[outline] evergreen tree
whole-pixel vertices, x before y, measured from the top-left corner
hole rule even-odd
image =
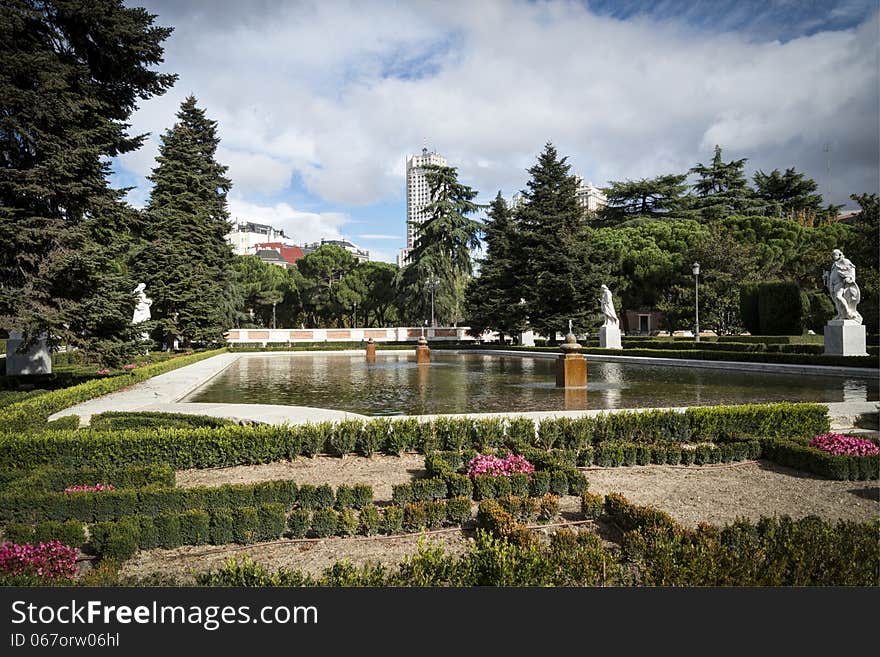
[[[232,249],[225,239],[230,227],[226,196],[231,184],[225,173],[227,168],[215,160],[218,139],[216,122],[207,118],[204,110],[197,107],[195,98],[190,96],[182,103],[175,125],[163,135],[156,167],[149,178],[154,184],[145,214],[147,243],[142,246],[137,261],[137,272],[142,276],[153,301],[152,312],[161,333],[181,336],[187,345],[193,342],[208,343],[221,340],[223,331],[231,326],[239,303],[233,270],[234,258]]]
[[[585,327],[589,316],[597,304],[598,284],[594,279],[590,243],[585,237],[582,215],[576,201],[575,194],[577,183],[564,156],[560,159],[554,146],[547,143],[536,164],[528,170],[531,176],[523,193],[525,202],[515,213],[519,237],[513,250],[520,267],[519,285],[520,295],[526,302],[524,310],[535,330],[549,337],[551,344],[555,344],[557,331],[566,333],[569,318],[573,321],[576,329]]]
[[[814,221],[821,212],[822,196],[816,193],[817,185],[815,181],[805,177],[804,173],[797,173],[793,167],[786,170],[784,174],[775,168],[769,175],[760,170],[753,175],[757,197],[767,202],[769,207],[767,213],[776,216],[796,219],[800,216],[805,218],[812,217]]]
[[[133,233],[137,231],[137,215],[121,201],[125,192],[108,187],[109,158],[138,149],[144,136],[130,136],[126,122],[138,100],[164,93],[177,77],[150,70],[162,61],[162,44],[172,29],[152,25],[155,17],[141,8],[126,8],[121,1],[6,0],[0,8],[0,245],[0,328],[23,330],[28,340],[45,331],[51,343],[76,346],[109,363],[118,362],[136,347],[130,322],[135,304],[135,280],[128,275],[126,263]]]
[[[688,171],[699,176],[693,187],[699,197],[695,202],[694,206],[705,219],[723,218],[735,214],[741,215],[764,214],[767,203],[756,198],[753,191],[749,188],[744,173],[744,166],[747,158],[726,162],[722,161],[722,148],[716,144],[713,159],[710,165],[699,163]]]
[[[424,208],[425,220],[418,225],[418,235],[411,256],[411,263],[402,270],[398,283],[402,293],[402,305],[409,320],[430,316],[431,287],[433,282],[435,317],[456,323],[463,306],[464,287],[473,270],[471,251],[479,247],[480,224],[467,216],[478,211],[482,207],[472,201],[479,193],[458,181],[457,170],[452,167],[432,165],[424,167],[425,177],[433,201]]]
[[[607,198],[607,205],[599,210],[597,225],[617,224],[636,217],[663,218],[661,217],[683,216],[687,203],[686,195],[687,189],[686,174],[668,174],[649,179],[618,181],[611,181],[608,187],[602,190]]]
[[[494,329],[504,334],[512,335],[523,329],[525,319],[517,282],[517,266],[512,249],[516,240],[513,216],[499,190],[489,207],[483,229],[486,254],[482,260],[479,276],[471,280],[466,289],[466,303],[468,310],[468,320],[473,332],[478,334],[487,329]]]
[[[338,245],[324,244],[315,251],[297,261],[297,267],[303,278],[302,303],[309,325],[313,327],[327,326],[335,322],[338,326],[342,326],[341,315],[347,310],[341,307],[336,292],[341,281],[357,264],[355,258],[347,251]]]

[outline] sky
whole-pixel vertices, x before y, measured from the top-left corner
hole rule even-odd
[[[444,155],[462,182],[481,192],[478,201],[487,204],[499,191],[507,198],[525,187],[529,168],[549,140],[579,176],[601,187],[613,181],[685,172],[699,162],[710,162],[715,144],[722,146],[724,160],[747,158],[746,173],[793,167],[817,181],[825,200],[855,208],[849,194],[877,192],[880,177],[880,19],[878,0],[556,0],[533,2],[510,0],[405,0],[125,0],[128,6],[145,6],[162,26],[173,26],[161,70],[180,75],[174,87],[162,96],[143,101],[130,120],[133,133],[150,133],[142,149],[113,160],[114,184],[133,188],[127,199],[138,208],[147,202],[160,136],[173,125],[180,103],[191,93],[219,127],[218,161],[228,166],[233,186],[228,197],[231,217],[275,225],[298,243],[344,237],[371,251],[371,259],[392,262],[405,243],[405,160],[425,147]]]

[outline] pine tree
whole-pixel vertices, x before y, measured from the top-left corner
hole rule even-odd
[[[411,263],[401,271],[398,283],[402,291],[402,304],[408,319],[427,317],[430,312],[431,284],[433,280],[435,316],[456,322],[463,307],[464,288],[473,271],[471,251],[479,247],[478,235],[481,224],[467,216],[476,213],[481,206],[473,202],[479,192],[459,182],[456,168],[432,165],[423,167],[432,200],[424,209],[425,220],[418,225],[418,235],[411,256]]]
[[[489,207],[483,228],[486,256],[481,260],[480,275],[470,281],[466,290],[466,302],[469,322],[473,331],[478,334],[487,329],[494,329],[504,334],[513,335],[524,327],[524,315],[517,284],[517,264],[513,258],[512,248],[516,238],[512,213],[499,192]]]
[[[0,328],[23,330],[29,340],[46,331],[50,343],[73,345],[111,364],[123,358],[136,346],[130,321],[135,304],[134,281],[128,274],[126,261],[133,234],[138,228],[136,214],[121,201],[125,192],[108,187],[109,158],[138,149],[144,136],[130,136],[126,122],[138,101],[164,93],[177,77],[151,70],[162,61],[162,44],[172,29],[152,25],[155,17],[141,8],[126,8],[120,0],[69,1],[7,0],[0,8],[0,245]]]
[[[611,181],[603,191],[607,198],[607,205],[599,210],[596,225],[615,225],[637,217],[663,218],[668,217],[680,217],[686,215],[686,174],[679,175],[669,174],[649,179],[618,181]]]
[[[168,334],[181,336],[185,344],[221,341],[223,331],[232,325],[238,300],[233,270],[234,260],[232,248],[225,239],[230,227],[226,195],[232,184],[225,174],[227,168],[214,160],[218,143],[217,122],[207,118],[204,110],[197,107],[195,98],[190,96],[182,103],[175,125],[163,135],[156,167],[149,178],[154,184],[145,213],[145,243],[140,250],[136,272],[142,277],[153,300],[151,311],[158,323],[159,339]]]
[[[694,207],[704,219],[716,219],[734,215],[762,215],[766,212],[767,203],[755,197],[754,193],[748,186],[744,173],[744,168],[747,158],[726,162],[722,161],[722,148],[716,144],[711,165],[699,163],[688,171],[699,176],[693,187],[699,198],[695,200]]]
[[[815,193],[817,189],[817,183],[803,174],[797,172],[793,167],[786,170],[784,174],[775,168],[769,175],[760,170],[755,173],[753,177],[757,196],[768,203],[768,215],[789,218],[797,220],[802,224],[808,219],[815,221],[822,210],[822,196]]]
[[[589,240],[585,239],[582,216],[575,197],[577,183],[564,156],[560,159],[554,146],[547,143],[536,164],[528,170],[531,176],[523,193],[525,202],[515,213],[519,237],[513,250],[515,259],[520,265],[519,285],[520,295],[526,302],[525,310],[534,329],[549,337],[551,344],[555,344],[557,331],[566,332],[569,319],[577,330],[585,328],[588,316],[595,310],[598,286],[592,275]]]

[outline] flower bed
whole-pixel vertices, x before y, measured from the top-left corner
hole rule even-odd
[[[467,474],[472,478],[483,475],[498,476],[508,476],[519,473],[528,474],[534,472],[535,468],[531,463],[522,456],[509,453],[505,458],[501,458],[491,455],[479,454],[471,459],[467,466]]]
[[[836,433],[828,433],[815,436],[810,443],[810,446],[818,448],[833,455],[859,456],[872,456],[880,454],[880,447],[871,441],[866,439],[844,435]]]
[[[64,492],[70,494],[70,493],[85,492],[101,492],[114,490],[114,486],[111,484],[105,484],[97,483],[94,485],[87,484],[70,486],[65,488]]]
[[[34,575],[50,578],[72,578],[77,572],[78,568],[76,564],[77,550],[63,544],[59,541],[51,541],[47,543],[21,545],[7,542],[0,546],[0,573],[8,575]]]

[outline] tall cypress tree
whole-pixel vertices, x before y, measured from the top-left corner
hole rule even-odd
[[[137,149],[145,136],[130,136],[126,122],[139,100],[164,93],[177,77],[150,70],[162,61],[162,44],[172,29],[152,25],[155,17],[141,8],[125,8],[120,0],[6,0],[0,7],[0,251],[0,328],[24,330],[28,340],[45,331],[51,342],[77,346],[109,362],[121,360],[134,346],[131,319],[135,304],[134,281],[127,274],[127,256],[137,224],[136,214],[122,202],[123,192],[108,187],[109,158]]]
[[[487,212],[487,219],[482,228],[487,253],[481,261],[480,275],[470,281],[466,291],[466,300],[469,321],[473,330],[480,332],[486,329],[494,329],[504,334],[512,335],[522,329],[524,324],[524,315],[517,284],[517,264],[513,257],[513,247],[516,240],[513,216],[499,190]]]
[[[184,344],[220,341],[224,330],[232,325],[236,303],[232,249],[225,239],[230,227],[226,195],[232,184],[225,175],[227,168],[216,161],[215,156],[219,141],[216,121],[208,119],[192,95],[182,103],[175,125],[163,135],[156,167],[149,178],[154,184],[145,214],[145,242],[140,251],[137,270],[147,285],[147,290],[153,301],[151,311],[161,335],[173,334],[183,337]]]
[[[520,264],[519,287],[531,325],[539,332],[548,336],[552,344],[556,343],[555,331],[566,332],[568,319],[573,321],[575,328],[584,328],[591,312],[595,312],[598,287],[593,279],[589,255],[590,246],[584,230],[582,215],[575,198],[577,183],[564,156],[560,159],[552,143],[547,143],[536,164],[528,170],[531,176],[523,193],[525,202],[516,212],[519,239],[515,249],[516,259]]]

